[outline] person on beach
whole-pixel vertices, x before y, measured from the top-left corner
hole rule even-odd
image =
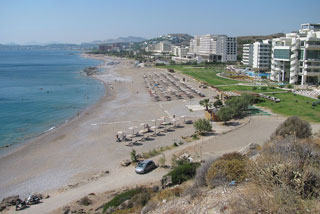
[[[116,142],[120,142],[120,140],[118,134],[116,136]]]

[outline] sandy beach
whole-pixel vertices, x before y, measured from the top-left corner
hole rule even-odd
[[[183,115],[193,119],[203,117],[203,111],[189,111],[185,105],[197,105],[202,98],[184,99],[155,102],[146,90],[143,75],[149,72],[160,71],[154,68],[137,68],[131,60],[106,57],[102,56],[94,56],[105,62],[102,66],[106,71],[92,76],[104,82],[106,89],[106,95],[96,104],[65,124],[52,131],[42,135],[0,158],[0,198],[17,194],[23,197],[32,192],[49,192],[51,197],[43,203],[25,210],[20,213],[46,213],[55,212],[59,208],[92,192],[99,193],[124,187],[149,183],[158,181],[168,171],[160,168],[151,173],[142,176],[134,173],[134,168],[130,166],[126,168],[119,166],[122,160],[129,159],[132,148],[125,146],[126,142],[117,143],[115,135],[119,131],[130,133],[129,127],[136,126],[142,129],[140,123],[147,123],[152,125],[152,120],[174,115],[178,118]],[[186,143],[173,150],[165,152],[168,161],[174,153],[188,151],[199,154],[201,159],[209,158],[233,151],[237,151],[250,143],[256,143],[263,144],[275,129],[285,118],[277,116],[252,116],[238,121],[236,126],[226,127],[219,123],[214,123],[213,128],[217,134],[191,143]],[[181,140],[181,136],[190,136],[194,131],[193,125],[185,125],[184,127],[157,137],[153,140],[144,142],[139,146],[133,148],[139,153],[149,151],[157,147],[171,145],[175,142]],[[208,98],[212,98],[217,94],[211,89],[199,89]],[[188,84],[198,87],[198,83],[190,78],[186,77]],[[120,64],[106,65],[109,61],[118,61]],[[175,74],[181,79],[181,74]],[[319,130],[319,125],[314,126]],[[109,170],[109,173],[101,173]]]

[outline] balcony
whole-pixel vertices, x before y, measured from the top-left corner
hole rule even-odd
[[[320,45],[306,44],[305,48],[311,50],[320,50]]]

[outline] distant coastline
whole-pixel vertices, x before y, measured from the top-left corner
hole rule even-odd
[[[57,121],[48,126],[41,131],[36,131],[39,133],[33,132],[31,135],[23,137],[23,139],[15,142],[15,141],[12,142],[5,140],[5,142],[2,142],[0,146],[0,157],[12,152],[21,145],[29,142],[38,137],[51,132],[55,130],[62,125],[67,123],[74,118],[78,116],[83,112],[86,111],[98,102],[105,96],[106,92],[106,86],[99,80],[91,76],[81,77],[82,75],[80,74],[79,78],[82,78],[82,84],[86,84],[84,78],[90,79],[94,79],[94,81],[90,81],[90,87],[96,87],[100,85],[103,87],[98,99],[94,99],[87,104],[80,104],[83,105],[88,105],[85,107],[77,107],[78,110],[74,113],[71,112],[75,110],[66,109],[72,115],[68,116],[63,116],[65,115],[60,116],[60,121]],[[66,53],[69,56],[76,59],[73,63],[77,63],[76,57],[83,59],[82,53],[71,51],[61,51]],[[98,59],[94,59],[97,63],[90,63],[90,61],[83,61],[89,66],[93,65],[100,65],[102,61]],[[88,66],[83,65],[82,70]],[[84,102],[80,100],[75,103]],[[73,53],[71,56],[68,52]],[[96,86],[92,86],[94,82]],[[68,108],[73,108],[73,105]],[[74,70],[78,70],[75,67]],[[0,51],[1,52],[7,52],[5,51]],[[12,50],[8,52],[13,52]],[[67,90],[69,89],[64,89]],[[1,93],[0,96],[1,98]],[[1,136],[1,132],[0,135]]]

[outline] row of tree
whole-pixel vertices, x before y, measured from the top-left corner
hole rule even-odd
[[[247,94],[243,94],[240,96],[230,98],[232,99],[227,100],[224,106],[220,108],[218,112],[217,113],[218,118],[223,121],[226,125],[226,122],[233,118],[239,118],[243,116],[245,111],[249,109],[247,108],[254,103],[255,99],[252,95]]]

